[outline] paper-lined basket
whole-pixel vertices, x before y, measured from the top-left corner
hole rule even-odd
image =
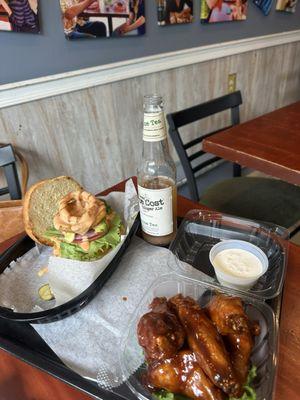
[[[135,233],[139,225],[137,217],[138,211],[138,202],[136,190],[132,180],[128,180],[125,186],[125,192],[113,192],[102,198],[120,215],[125,227],[125,234],[121,236],[121,243],[101,259],[91,262],[83,262],[51,256],[51,249],[44,246],[34,247],[16,260],[14,254],[17,248],[11,249],[11,264],[0,276],[0,316],[13,320],[37,323],[51,322],[61,319],[78,311],[92,299],[116,269],[121,258],[129,244],[131,238]],[[38,289],[45,283],[50,283],[51,289],[55,296],[55,300],[50,302],[44,302],[39,298]],[[40,277],[38,272],[47,265],[48,273]]]

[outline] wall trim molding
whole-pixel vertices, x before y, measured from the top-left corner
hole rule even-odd
[[[130,60],[89,68],[28,80],[0,86],[0,108],[7,107],[27,102],[45,98],[105,84],[180,67],[247,52],[290,43],[300,41],[300,30],[293,30],[295,31],[284,32],[262,36],[198,47],[179,51],[171,52]]]

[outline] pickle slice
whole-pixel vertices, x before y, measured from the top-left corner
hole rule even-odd
[[[54,299],[55,298],[52,292],[49,284],[44,284],[46,285],[41,286],[38,291],[40,298],[45,301],[49,301]]]

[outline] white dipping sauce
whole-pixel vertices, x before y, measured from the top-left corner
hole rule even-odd
[[[217,254],[213,260],[214,267],[227,274],[239,277],[249,278],[257,276],[261,274],[263,266],[259,258],[250,252],[242,249],[226,249],[221,251]]]

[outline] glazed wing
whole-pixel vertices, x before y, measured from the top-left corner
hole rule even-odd
[[[253,346],[253,341],[251,335],[248,333],[244,332],[237,334],[229,334],[226,339],[226,343],[231,356],[233,367],[240,381],[244,385],[246,382],[250,365],[250,358]]]
[[[247,331],[249,330],[249,320],[247,316],[244,311],[241,299],[237,297],[231,297],[223,295],[215,295],[212,299],[208,305],[207,308],[210,317],[216,326],[221,335],[226,335],[230,333],[237,333]]]
[[[155,298],[150,305],[151,311],[142,316],[138,324],[137,331],[139,344],[144,348],[145,356],[147,361],[156,360],[160,360],[174,356],[183,345],[185,340],[185,333],[183,328],[174,312],[170,308],[166,298],[162,297],[160,298]]]
[[[159,389],[164,389],[173,393],[184,395],[192,399],[215,400],[222,400],[226,397],[223,392],[215,386],[205,374],[197,362],[194,353],[189,350],[181,350],[174,358],[168,359],[150,364],[148,368],[146,379],[146,384],[152,391],[156,391]]]
[[[194,352],[197,360],[201,367],[215,385],[220,388],[226,393],[231,396],[238,397],[242,395],[243,391],[242,387],[234,371],[228,354],[222,339],[214,325],[206,315],[204,310],[202,310],[196,301],[189,297],[183,297],[180,293],[169,300],[170,304],[173,306],[180,321],[185,329],[190,349]]]
[[[254,343],[253,339],[253,335],[258,335],[260,332],[259,325],[251,323],[244,311],[241,299],[236,297],[230,297],[222,295],[216,295],[210,302],[207,307],[209,315],[221,335],[226,337],[226,343],[230,352],[232,363],[235,371],[242,385],[246,382],[250,364],[250,357]]]

